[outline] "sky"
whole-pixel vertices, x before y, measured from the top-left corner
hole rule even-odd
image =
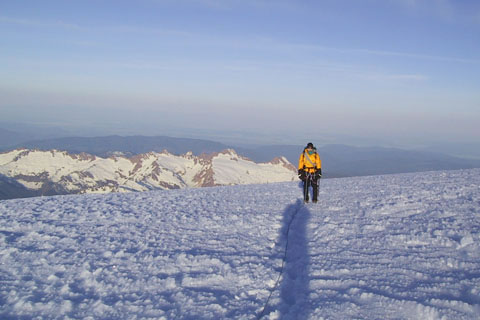
[[[476,0],[311,0],[137,0],[27,1],[0,1],[0,118],[5,121],[79,128],[90,134],[102,133],[188,136],[259,143],[303,143],[308,140],[317,143],[377,144],[410,146],[438,142],[479,142],[480,131],[480,2]]]

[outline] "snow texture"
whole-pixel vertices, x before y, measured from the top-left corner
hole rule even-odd
[[[0,318],[103,319],[438,319],[480,319],[480,169],[468,170],[322,180],[319,203],[305,205],[299,200],[302,193],[298,183],[290,182],[265,185],[250,185],[119,194],[60,196],[0,201]]]

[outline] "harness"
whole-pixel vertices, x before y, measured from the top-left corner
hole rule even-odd
[[[305,149],[303,155],[304,155],[304,159],[305,159],[311,164],[314,169],[316,168],[316,165],[315,165],[306,151]],[[303,169],[306,169],[306,167],[304,164]],[[316,154],[316,152],[312,153],[315,154]]]

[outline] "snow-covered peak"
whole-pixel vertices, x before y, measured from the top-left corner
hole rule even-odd
[[[296,171],[296,167],[292,164],[284,157],[282,156],[283,157],[278,157],[274,158],[272,161],[268,162],[275,165],[280,165],[291,170]]]

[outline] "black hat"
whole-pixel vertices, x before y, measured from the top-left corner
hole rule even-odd
[[[309,142],[306,147],[307,148],[315,149],[314,148],[313,143]]]

